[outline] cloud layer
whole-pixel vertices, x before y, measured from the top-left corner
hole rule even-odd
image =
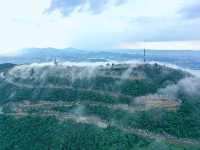
[[[112,1],[106,0],[70,0],[52,0],[50,7],[45,11],[50,13],[55,10],[59,10],[63,16],[69,16],[72,12],[76,11],[81,12],[90,12],[94,14],[98,14],[100,13],[110,5],[120,5],[126,2],[128,0],[116,0]]]
[[[82,49],[109,49],[113,48],[138,49],[144,49],[143,44],[145,38],[148,42],[145,48],[156,49],[184,49],[199,50],[200,36],[200,32],[199,28],[200,22],[200,5],[199,0],[175,0],[171,1],[167,0],[88,0],[20,0],[16,1],[10,0],[0,1],[0,22],[1,26],[0,31],[0,52],[4,52],[12,50],[16,50],[27,47],[37,47],[41,48],[46,47],[62,48],[71,47]]]
[[[196,1],[196,2],[183,6],[178,12],[179,13],[182,15],[182,18],[190,20],[192,19],[196,19],[200,18],[200,1]]]

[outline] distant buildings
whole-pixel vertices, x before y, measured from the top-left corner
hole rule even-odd
[[[57,66],[58,66],[58,63],[55,58],[54,65]]]

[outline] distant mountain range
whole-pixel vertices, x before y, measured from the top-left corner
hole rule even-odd
[[[72,48],[61,49],[51,48],[27,48],[20,50],[17,52],[7,56],[0,56],[0,63],[7,63],[5,62],[21,64],[37,62],[37,63],[54,61],[54,59],[56,59],[60,62],[69,61],[82,62],[86,61],[93,62],[103,62],[111,60],[123,61],[136,59],[137,60],[143,61],[144,54],[144,50],[126,50],[128,49],[121,50],[123,49],[117,50],[84,50]],[[146,50],[146,58],[147,62],[152,61],[164,62],[169,63],[175,64],[184,67],[186,67],[194,69],[200,69],[200,51],[194,51],[186,50],[188,51],[179,50],[181,51],[175,50]]]
[[[20,50],[15,54],[18,55],[53,55],[68,54],[81,53],[85,53],[85,51],[73,48],[59,49],[53,48],[49,47],[51,48],[25,48],[21,50]]]

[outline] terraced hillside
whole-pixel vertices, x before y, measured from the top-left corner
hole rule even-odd
[[[153,139],[160,142],[162,146],[170,148],[180,149],[184,148],[195,149],[200,146],[200,120],[199,115],[200,95],[198,91],[200,86],[195,84],[192,94],[188,89],[184,81],[198,81],[199,79],[193,75],[183,71],[170,68],[156,64],[152,65],[148,64],[130,64],[106,66],[89,66],[85,67],[71,66],[47,66],[34,64],[36,65],[22,65],[18,66],[12,65],[1,65],[2,73],[0,90],[1,104],[1,111],[2,115],[10,115],[16,118],[23,118],[27,116],[55,116],[61,122],[72,119],[76,124],[81,123],[81,126],[85,124],[95,124],[100,128],[106,130],[112,126],[118,129],[122,134],[135,135],[141,136],[148,140]],[[145,149],[151,149],[149,145],[152,141],[149,143],[144,144]],[[181,145],[180,147],[176,147],[176,144]],[[168,142],[173,143],[171,146]]]

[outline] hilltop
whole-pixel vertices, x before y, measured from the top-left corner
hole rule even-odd
[[[200,104],[199,100],[200,96],[200,85],[198,84],[199,78],[187,72],[156,64],[151,65],[149,64],[109,64],[102,66],[70,66],[62,64],[58,66],[37,64],[25,65],[3,64],[0,67],[2,74],[0,81],[1,113],[2,113],[0,121],[5,127],[8,123],[13,125],[12,131],[16,133],[20,125],[15,122],[23,122],[28,129],[29,125],[28,121],[33,122],[35,127],[42,129],[41,134],[49,133],[43,139],[39,138],[40,142],[47,139],[49,135],[56,131],[55,135],[57,135],[59,139],[54,136],[50,139],[58,146],[65,148],[71,144],[71,142],[65,143],[70,134],[77,139],[77,143],[82,142],[76,135],[78,132],[83,137],[87,127],[88,136],[84,142],[88,144],[90,137],[88,135],[93,136],[101,134],[105,140],[112,138],[116,139],[107,143],[102,143],[98,140],[93,141],[93,148],[99,144],[106,150],[106,145],[110,145],[115,149],[121,148],[126,149],[130,149],[134,147],[148,149],[153,149],[158,146],[174,149],[183,149],[188,147],[190,149],[200,146],[200,120],[199,116],[200,112]],[[6,134],[1,130],[0,135],[9,138],[11,131],[6,130]],[[58,133],[57,130],[61,130],[62,128],[66,128],[66,132]],[[55,146],[48,143],[44,146],[51,148]],[[122,139],[116,146],[117,138]],[[73,125],[72,129],[74,133],[70,132],[70,125]],[[19,138],[23,138],[27,135],[23,133]],[[38,132],[31,128],[30,132]],[[193,86],[188,89],[188,83]],[[0,138],[0,142],[7,142]],[[42,147],[41,142],[37,148]],[[41,126],[42,122],[48,123]],[[33,135],[32,138],[38,142]],[[111,134],[111,137],[104,136]],[[38,124],[34,124],[37,119]],[[159,142],[154,141],[154,139],[159,140]],[[48,126],[48,130],[44,129]],[[13,139],[17,139],[13,135]]]

